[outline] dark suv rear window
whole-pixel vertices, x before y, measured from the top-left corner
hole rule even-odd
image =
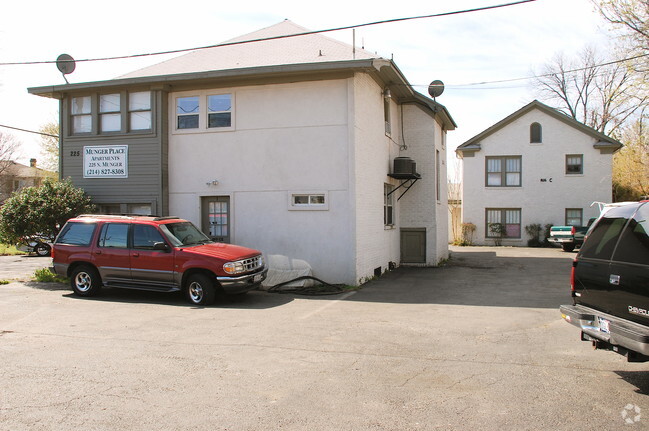
[[[78,245],[83,246],[87,246],[90,244],[96,225],[95,223],[83,223],[74,222],[66,224],[56,240],[56,244]]]
[[[587,258],[610,260],[623,228],[629,218],[631,218],[636,208],[634,205],[625,205],[627,206],[615,207],[607,211],[605,216],[599,220],[597,224],[589,234],[587,239],[581,249],[580,254],[582,257]]]
[[[644,204],[639,209],[624,230],[614,256],[613,261],[642,264],[649,264],[649,204]]]

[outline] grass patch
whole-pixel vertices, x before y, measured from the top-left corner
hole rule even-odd
[[[68,279],[57,275],[53,273],[47,268],[42,268],[35,271],[34,276],[35,281],[42,282],[67,283]]]
[[[20,251],[16,249],[15,245],[1,244],[0,245],[0,256],[22,255],[27,253]]]
[[[10,281],[6,280],[0,280],[0,285],[5,285],[10,283]]]

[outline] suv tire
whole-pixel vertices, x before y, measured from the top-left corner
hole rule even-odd
[[[39,256],[43,257],[45,256],[49,256],[51,251],[51,247],[48,244],[44,243],[39,243],[34,249],[35,253]]]
[[[195,305],[209,305],[214,303],[216,290],[214,285],[214,281],[204,274],[193,274],[187,278],[185,290],[186,296],[189,302]]]
[[[75,268],[74,269],[71,274],[71,286],[76,295],[87,297],[96,295],[100,291],[102,283],[99,273],[92,266],[82,265]]]
[[[575,247],[575,245],[573,244],[563,244],[562,247],[563,251],[567,252],[571,252],[574,251]]]

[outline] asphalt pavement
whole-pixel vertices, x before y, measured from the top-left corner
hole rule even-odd
[[[439,268],[398,268],[354,292],[318,298],[254,291],[243,298],[223,300],[210,307],[192,307],[180,295],[106,289],[100,297],[86,300],[74,296],[66,285],[16,281],[0,287],[0,430],[503,430],[605,430],[649,428],[649,375],[646,364],[631,364],[613,352],[593,351],[587,343],[580,342],[578,329],[562,321],[557,306],[570,302],[568,279],[573,254],[556,249],[456,247],[448,264]]]

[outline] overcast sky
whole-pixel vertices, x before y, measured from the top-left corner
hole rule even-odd
[[[356,30],[356,44],[394,61],[417,91],[426,94],[428,83],[438,78],[446,84],[446,90],[437,100],[446,106],[459,127],[448,135],[449,169],[454,165],[454,148],[533,100],[535,96],[527,80],[502,83],[488,82],[528,77],[560,51],[572,56],[588,44],[606,51],[607,27],[597,14],[589,0],[538,0],[529,3],[486,11],[363,27]],[[482,0],[374,2],[357,2],[330,0],[325,2],[291,1],[248,1],[230,2],[195,0],[189,2],[115,0],[98,4],[86,0],[4,1],[0,29],[0,63],[54,60],[63,52],[79,59],[148,53],[210,45],[275,24],[286,18],[313,31],[403,17],[427,15],[506,3],[506,0]],[[65,84],[64,80],[54,64],[40,65],[0,66],[0,124],[33,130],[50,121],[58,121],[58,102],[27,94],[27,87]],[[71,83],[106,80],[171,57],[158,56],[137,59],[78,63],[75,72],[67,77]],[[1,129],[14,135],[24,144],[19,162],[39,156],[38,135]],[[352,30],[325,34],[351,45]]]

